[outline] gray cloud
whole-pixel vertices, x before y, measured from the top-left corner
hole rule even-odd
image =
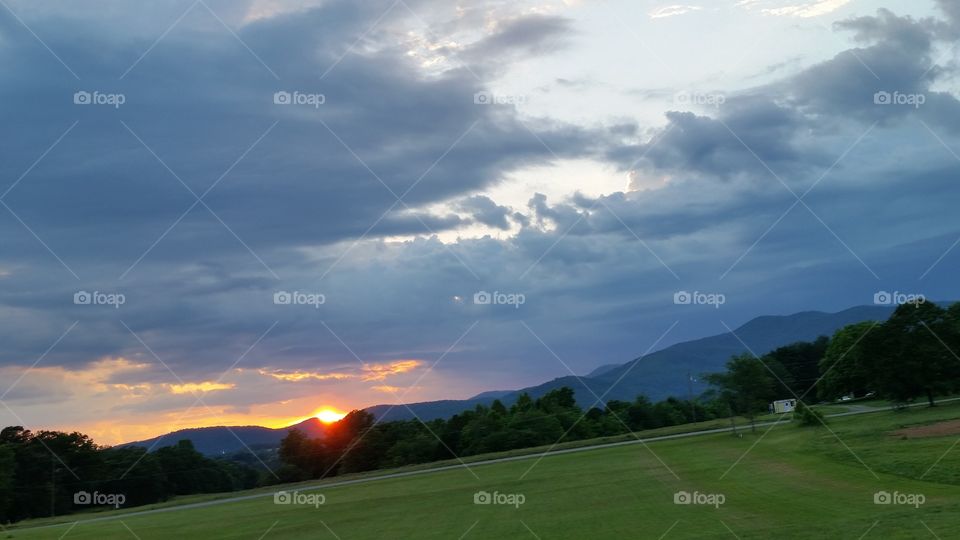
[[[508,217],[511,217],[511,210],[507,207],[498,205],[491,199],[485,196],[477,195],[468,198],[460,202],[461,209],[471,213],[474,219],[480,223],[503,230],[509,229],[510,225]]]
[[[957,162],[917,119],[927,122],[947,143],[956,143],[956,98],[929,88],[949,74],[933,62],[946,22],[910,20],[886,12],[842,23],[838,30],[856,32],[859,46],[776,83],[729,93],[721,108],[666,112],[664,128],[627,124],[585,127],[520,117],[514,107],[474,105],[472,98],[512,61],[553,51],[573,29],[558,17],[507,17],[497,32],[462,50],[447,50],[462,67],[425,74],[394,39],[403,13],[398,11],[323,78],[319,78],[388,6],[333,1],[322,7],[245,24],[237,32],[280,80],[202,11],[192,14],[122,79],[117,80],[159,33],[105,33],[93,22],[71,24],[28,11],[29,21],[83,78],[79,82],[0,9],[0,56],[5,64],[0,99],[12,104],[0,133],[4,191],[76,120],[80,122],[3,200],[81,278],[75,280],[14,216],[0,207],[0,320],[4,339],[3,364],[30,365],[74,320],[79,326],[48,354],[43,365],[81,366],[103,356],[125,356],[152,365],[121,380],[170,383],[170,372],[124,327],[129,326],[174,372],[188,380],[214,379],[276,322],[276,326],[243,361],[244,368],[329,369],[356,361],[338,337],[366,361],[444,357],[435,372],[459,383],[435,389],[449,397],[490,386],[518,387],[567,372],[518,321],[525,321],[577,371],[637,356],[677,319],[682,323],[663,343],[702,336],[760,313],[842,308],[868,302],[879,287],[916,287],[931,296],[954,296],[947,269],[959,261],[953,252],[922,281],[918,277],[953,243],[960,225],[952,218]],[[555,162],[560,158],[594,158],[668,179],[658,189],[556,200],[537,194],[525,208],[511,208],[484,193],[511,171]],[[680,288],[722,291],[732,300],[722,313],[678,309],[670,298]],[[486,309],[469,301],[478,290],[520,291],[529,299],[521,309]],[[502,230],[521,225],[516,236],[442,242],[431,235],[479,224]],[[124,92],[128,102],[118,110],[73,105],[72,94],[81,89]],[[926,93],[928,102],[921,108],[876,107],[872,95],[881,89]],[[119,309],[72,305],[74,291],[122,291],[128,301]],[[322,92],[327,100],[320,108],[273,105],[274,91]],[[327,298],[322,307],[273,305],[276,290],[319,292]],[[200,204],[168,231],[196,199],[121,123],[122,119],[197,195],[216,184]],[[796,202],[776,177],[801,193],[830,169],[806,200],[816,217]],[[876,121],[878,127],[831,170],[831,165]],[[256,387],[245,394],[246,404],[268,399],[269,390]],[[163,238],[121,281],[120,276],[163,234]],[[215,399],[241,407],[241,398],[226,392]],[[427,213],[425,207],[448,202],[451,211]],[[241,21],[246,4],[223,16]],[[883,279],[876,281],[858,257]],[[179,397],[163,407],[182,407]],[[412,236],[408,243],[384,240]]]
[[[572,31],[569,20],[561,17],[544,15],[526,15],[503,22],[495,33],[470,46],[461,56],[469,62],[487,69],[508,65],[512,61],[519,58],[556,52],[566,47]]]

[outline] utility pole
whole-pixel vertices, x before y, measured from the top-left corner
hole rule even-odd
[[[687,375],[688,381],[688,401],[690,402],[691,406],[692,419],[695,424],[696,420],[696,411],[692,393],[692,384],[693,380],[692,376],[688,371]]]

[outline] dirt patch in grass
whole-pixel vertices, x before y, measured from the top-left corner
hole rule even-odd
[[[900,437],[915,438],[937,437],[955,435],[960,435],[960,419],[955,419],[928,425],[905,428],[891,432],[891,435]]]

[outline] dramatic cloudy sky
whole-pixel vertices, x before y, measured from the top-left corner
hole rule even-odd
[[[466,397],[489,389],[511,389],[633,358],[652,348],[724,331],[757,316],[871,304],[877,291],[897,291],[955,300],[960,231],[960,110],[957,61],[960,9],[951,0],[683,0],[554,0],[453,2],[446,0],[169,0],[138,4],[113,0],[1,0],[0,25],[0,424],[83,430],[105,444],[148,436],[178,427],[220,424],[284,425],[326,407],[346,410],[378,403]],[[678,291],[724,294],[723,306],[674,304]],[[476,304],[479,291],[500,292],[499,299],[524,298],[522,305]],[[274,303],[286,291],[309,303]]]

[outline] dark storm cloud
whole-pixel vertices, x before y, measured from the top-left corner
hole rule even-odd
[[[477,191],[514,167],[552,160],[554,155],[585,156],[600,142],[596,135],[573,126],[527,124],[551,147],[548,151],[508,107],[474,104],[473,95],[484,87],[474,74],[491,61],[501,64],[545,51],[567,27],[562,18],[513,16],[499,31],[475,44],[460,62],[464,65],[432,78],[423,75],[402,46],[388,39],[393,25],[410,18],[404,10],[389,10],[390,2],[332,2],[318,8],[249,23],[237,29],[241,44],[204,9],[196,8],[152,48],[157,32],[103,33],[96,18],[59,19],[28,11],[28,21],[70,68],[65,68],[6,10],[0,10],[4,71],[0,99],[11,104],[1,134],[4,201],[15,214],[0,211],[4,251],[0,259],[6,317],[20,331],[5,344],[4,361],[23,363],[78,318],[80,331],[65,338],[63,348],[50,352],[52,362],[85,362],[110,353],[145,353],[143,347],[119,322],[128,324],[170,364],[210,365],[265,329],[262,309],[270,309],[273,290],[314,282],[355,239],[425,234],[455,229],[465,223],[455,215],[430,215],[417,208]],[[119,310],[93,310],[71,304],[77,290],[123,292],[129,301]],[[73,104],[75,91],[124,94],[121,108]],[[274,104],[275,91],[324,95],[320,107]],[[449,264],[430,265],[469,277],[462,265],[441,248]],[[379,27],[352,51],[350,45],[387,11]],[[302,249],[329,246],[322,261],[306,258]],[[19,182],[15,181],[62,134],[62,140]],[[190,4],[172,3],[168,13],[178,14]],[[228,19],[230,7],[212,3]],[[425,2],[410,4],[418,10],[431,7]]]
[[[511,388],[567,372],[518,321],[524,320],[574,368],[630,359],[650,345],[676,318],[684,321],[664,343],[724,330],[715,314],[674,307],[671,294],[680,288],[723,291],[730,299],[728,324],[759,314],[866,304],[881,286],[857,257],[883,277],[935,292],[949,290],[950,255],[921,283],[915,279],[955,241],[956,161],[916,119],[923,119],[953,143],[956,99],[929,89],[947,69],[933,65],[944,24],[879,15],[840,25],[862,38],[853,49],[777,83],[727,94],[722,107],[666,112],[666,128],[649,129],[622,122],[594,129],[520,118],[512,106],[474,104],[474,94],[487,89],[484,77],[514,60],[553,49],[570,30],[568,22],[551,17],[506,18],[494,34],[463,50],[447,49],[455,66],[441,74],[424,74],[389,33],[372,32],[354,52],[342,56],[388,5],[334,1],[320,8],[246,24],[238,32],[268,69],[203,11],[192,14],[121,80],[117,79],[163,30],[116,40],[81,24],[30,18],[83,79],[79,82],[0,9],[0,51],[5,67],[0,98],[12,104],[0,133],[4,190],[76,119],[80,123],[3,199],[81,278],[75,280],[18,220],[0,207],[0,297],[5,363],[30,363],[76,320],[81,322],[44,360],[44,365],[78,365],[102,356],[126,356],[151,367],[121,380],[171,384],[170,374],[149,349],[187,381],[216,378],[276,323],[240,366],[316,369],[364,360],[443,359],[438,374],[487,377],[509,372]],[[522,209],[477,193],[518,168],[554,164],[559,158],[606,157],[619,167],[666,180],[655,189],[557,201],[538,194]],[[479,223],[504,230],[513,222],[523,226],[515,237],[470,239],[445,244],[429,235]],[[218,182],[200,203],[122,279],[118,279],[196,200],[121,123],[121,119],[198,195]],[[128,102],[117,110],[72,105],[73,92],[82,89],[124,92]],[[128,302],[118,309],[72,305],[79,289],[123,292]],[[470,298],[480,290],[524,293],[528,302],[519,309],[472,305]],[[925,92],[928,100],[921,109],[876,106],[875,91]],[[274,305],[277,290],[324,293],[327,301],[320,307]],[[327,101],[319,107],[274,105],[274,91],[322,93]],[[829,169],[830,173],[805,199],[816,217],[796,202],[774,174],[800,193]],[[877,120],[879,126],[831,170],[835,162]],[[428,213],[423,208],[450,201],[452,210]],[[382,242],[385,237],[420,236],[407,243]],[[404,13],[399,10],[383,19],[387,29]]]
[[[960,4],[952,0],[937,0],[937,4],[941,11],[947,16],[949,25],[955,30],[960,30]]]
[[[951,94],[932,90],[931,86],[950,72],[936,64],[937,45],[945,45],[940,24],[931,19],[915,20],[909,17],[901,17],[881,8],[874,17],[860,17],[835,24],[838,30],[853,32],[856,40],[868,46],[842,52],[831,60],[815,66],[780,84],[777,89],[792,97],[802,111],[827,119],[836,114],[855,117],[863,122],[879,122],[884,124],[914,117],[954,131],[960,118],[960,103]],[[876,99],[878,93],[923,96],[922,106],[878,106]]]
[[[507,207],[498,205],[491,199],[485,196],[479,195],[467,198],[459,203],[460,208],[472,215],[474,219],[480,223],[503,230],[509,229],[510,225],[508,218],[511,214],[511,210]]]
[[[730,101],[716,118],[701,116],[691,112],[667,112],[668,127],[661,131],[656,138],[624,156],[629,160],[629,155],[641,155],[643,163],[659,169],[690,174],[705,174],[726,179],[747,172],[763,176],[763,165],[757,160],[757,156],[765,162],[776,165],[793,166],[807,159],[792,145],[798,128],[803,121],[796,111],[778,105],[771,100],[760,98],[735,98]]]
[[[837,23],[836,30],[853,33],[856,41],[868,46],[843,51],[830,60],[814,65],[786,79],[764,86],[721,96],[724,101],[711,112],[667,112],[667,127],[654,133],[648,142],[632,147],[622,147],[610,153],[624,167],[649,168],[669,173],[727,180],[745,174],[755,177],[771,177],[768,167],[788,183],[829,165],[835,157],[810,137],[829,137],[845,129],[864,130],[872,124],[894,127],[907,120],[918,119],[937,127],[954,131],[960,123],[960,102],[952,94],[931,89],[931,85],[950,73],[934,61],[935,45],[951,45],[942,41],[942,22],[931,19],[917,20],[880,9],[875,16],[859,17]],[[894,100],[899,96],[921,104],[884,103],[883,99]]]
[[[14,67],[5,71],[4,99],[24,104],[13,111],[5,135],[5,176],[14,178],[76,118],[80,123],[5,200],[65,260],[82,266],[83,251],[96,251],[100,257],[132,262],[196,201],[180,180],[198,195],[211,188],[205,200],[216,217],[200,204],[170,233],[179,248],[174,256],[233,252],[238,242],[217,220],[218,216],[257,252],[273,259],[272,252],[301,245],[319,245],[359,236],[384,213],[407,211],[403,203],[393,206],[400,194],[411,208],[440,201],[487,186],[503,169],[551,158],[547,150],[500,107],[475,105],[472,97],[484,84],[463,68],[429,80],[417,74],[417,67],[397,47],[382,47],[374,54],[344,54],[354,35],[383,10],[337,1],[319,9],[244,26],[238,34],[263,60],[265,67],[226,32],[198,35],[175,29],[120,81],[116,79],[137,59],[128,52],[148,49],[151,43],[103,43],[103,37],[64,27],[51,46],[72,51],[74,71],[83,74],[81,83],[71,78],[23,29],[4,19],[13,44],[0,52]],[[536,43],[564,27],[559,20],[513,20],[494,40],[476,45],[484,54],[530,54],[530,43],[521,38],[528,30]],[[555,153],[577,155],[588,152],[594,138],[578,128],[544,127],[541,134]],[[451,219],[412,220],[399,216],[382,220],[371,235],[386,236],[447,230],[460,224]],[[71,101],[74,90],[122,92],[127,101],[120,109],[75,106]],[[273,94],[279,91],[323,94],[326,103],[319,107],[274,105]],[[27,253],[35,240],[16,232],[11,239]],[[84,242],[72,242],[68,231],[89,231]],[[38,65],[51,72],[37,78]],[[190,18],[208,16],[198,10]],[[249,149],[242,162],[231,165]]]

